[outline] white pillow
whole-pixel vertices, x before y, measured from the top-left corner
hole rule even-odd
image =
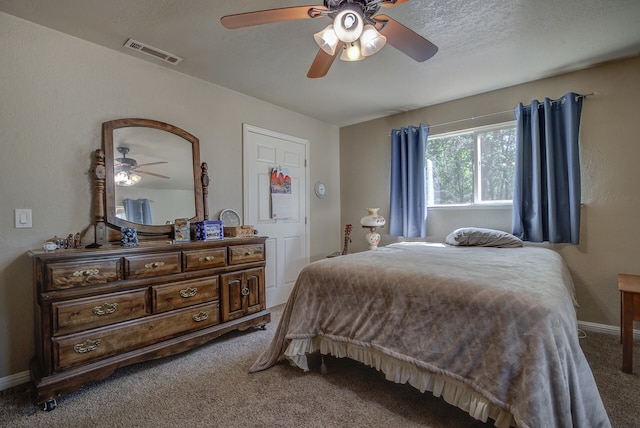
[[[507,232],[492,229],[471,227],[457,229],[450,233],[445,240],[446,244],[458,246],[474,246],[497,247],[523,247],[523,241],[517,237]]]

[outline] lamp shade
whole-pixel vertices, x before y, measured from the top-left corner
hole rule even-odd
[[[340,59],[344,61],[359,61],[364,59],[365,57],[361,54],[360,45],[359,41],[349,42],[345,47],[343,51],[340,56]]]
[[[379,208],[367,208],[368,212],[367,216],[362,217],[360,222],[363,227],[380,227],[385,226],[386,222],[385,218],[378,214]]]
[[[386,37],[381,34],[377,31],[373,25],[368,24],[364,26],[362,34],[360,38],[360,48],[361,54],[365,57],[374,54],[380,50],[386,43]]]
[[[328,25],[326,28],[319,32],[314,34],[314,38],[319,47],[328,54],[332,56],[335,54],[335,50],[339,41],[334,29],[334,25]]]
[[[357,11],[348,8],[341,11],[335,16],[333,26],[338,39],[346,43],[354,42],[359,39],[363,31],[363,18]]]

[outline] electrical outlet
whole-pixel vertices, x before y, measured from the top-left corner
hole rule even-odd
[[[15,228],[32,228],[32,209],[15,209]]]

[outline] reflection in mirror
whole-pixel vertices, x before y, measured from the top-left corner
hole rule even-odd
[[[108,226],[117,230],[122,227],[135,227],[139,233],[155,235],[168,235],[172,232],[171,224],[178,218],[188,218],[192,221],[202,221],[207,215],[203,199],[203,181],[207,171],[200,168],[199,142],[196,137],[180,128],[165,123],[147,119],[120,119],[103,123],[104,177],[104,213],[101,206],[100,174],[98,174],[96,196],[98,203],[96,210],[96,231],[101,230],[105,220]]]
[[[133,223],[161,225],[171,223],[177,218],[191,218],[195,216],[194,195],[194,178],[192,168],[192,148],[189,142],[178,136],[158,129],[124,127],[113,131],[113,150],[119,155],[114,160],[115,198],[116,217]]]

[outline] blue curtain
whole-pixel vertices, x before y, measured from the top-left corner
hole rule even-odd
[[[427,216],[426,201],[426,182],[425,159],[426,143],[429,129],[426,125],[422,124],[418,126],[411,126],[398,130],[394,129],[391,133],[391,171],[389,231],[391,236],[417,237],[427,237],[426,220]]]
[[[151,212],[150,203],[149,199],[139,199],[133,200],[129,198],[123,199],[123,204],[127,221],[140,224],[152,224]]]
[[[548,241],[552,243],[579,243],[581,191],[581,183],[579,159],[579,130],[583,96],[573,93],[568,93],[558,100],[545,99],[543,103],[533,100],[530,106],[524,107],[521,103],[516,107],[517,135],[516,169],[514,183],[512,233],[527,241],[537,242]]]

